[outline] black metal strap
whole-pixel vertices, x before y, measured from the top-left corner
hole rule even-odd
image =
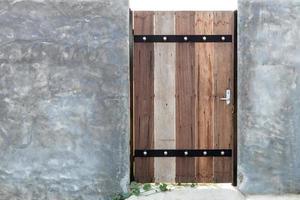
[[[139,149],[135,151],[135,157],[231,157],[232,155],[232,150],[230,149],[175,149],[177,150],[171,149],[142,149],[144,150]]]
[[[134,35],[134,42],[232,42],[232,35]]]

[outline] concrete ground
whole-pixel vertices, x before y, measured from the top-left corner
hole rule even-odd
[[[205,185],[199,185],[195,187],[185,186],[177,186],[171,187],[171,190],[166,192],[159,192],[151,191],[144,193],[137,197],[135,196],[130,197],[129,200],[300,200],[300,195],[285,195],[281,196],[265,195],[259,195],[249,196],[245,197],[242,193],[230,184],[207,184]]]
[[[274,195],[253,195],[255,196],[250,196],[245,199],[250,200],[300,200],[300,195],[282,195],[278,196]]]
[[[245,198],[240,192],[229,184],[209,184],[205,185],[199,185],[195,187],[185,186],[178,186],[171,188],[171,191],[163,192],[159,192],[151,191],[142,195],[138,197],[134,196],[128,199],[133,200],[222,200],[226,199],[231,200],[244,200]]]

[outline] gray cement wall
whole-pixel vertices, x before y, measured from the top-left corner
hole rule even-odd
[[[300,0],[239,0],[238,34],[239,38],[238,83],[238,186],[244,193],[300,193],[300,187],[300,44]]]
[[[87,200],[106,199],[113,193],[126,190],[126,186],[129,181],[129,133],[128,28],[128,0],[70,0],[66,1],[42,0],[1,0],[0,5],[0,200],[7,200],[76,200]]]

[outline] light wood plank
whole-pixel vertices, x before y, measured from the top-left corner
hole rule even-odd
[[[154,65],[154,95],[155,93],[154,102],[154,145],[155,149],[176,149],[175,136],[175,60],[176,52],[175,43],[154,43],[154,50],[155,56]],[[175,158],[164,158],[156,157],[154,160],[154,170],[155,182],[175,182]],[[160,35],[167,34],[171,35],[175,34],[175,12],[155,12],[154,16],[155,20],[154,26],[155,30],[155,34]]]
[[[153,101],[154,93],[154,74],[153,70],[154,54],[154,47],[153,43],[134,43],[133,82],[134,100],[133,105],[134,105],[133,114],[134,121],[135,149],[153,149],[154,145],[153,143],[154,137],[154,122],[153,118],[154,106],[154,99]],[[139,182],[154,182],[154,158],[135,158],[135,180]],[[134,30],[135,34],[153,34],[153,12],[134,12]]]

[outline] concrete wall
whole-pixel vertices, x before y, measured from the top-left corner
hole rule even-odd
[[[238,186],[244,193],[279,193],[300,192],[300,44],[300,0],[239,0],[238,34],[239,38],[238,53],[239,58],[238,75]]]
[[[129,152],[128,49],[128,9],[127,0],[68,0],[64,1],[44,0],[1,0],[0,5],[0,200],[7,200],[55,200],[67,199],[72,200],[87,200],[106,199],[113,193],[126,190],[126,186],[129,181]]]

